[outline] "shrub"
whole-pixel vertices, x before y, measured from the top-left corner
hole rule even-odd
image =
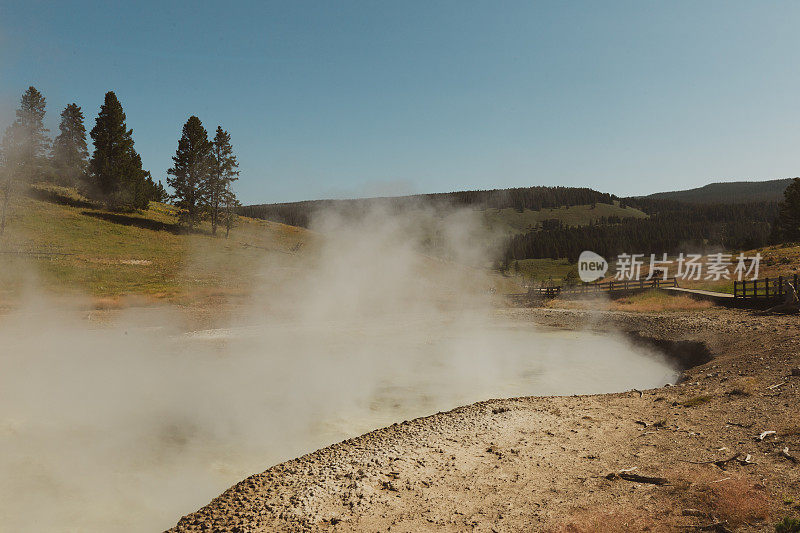
[[[785,517],[783,520],[775,525],[775,533],[800,533],[800,520],[788,517]]]
[[[689,407],[693,407],[701,405],[710,401],[713,399],[713,395],[701,395],[689,399],[683,402],[682,406]]]
[[[707,489],[701,498],[711,510],[713,514],[728,522],[735,527],[748,522],[766,520],[770,513],[770,501],[766,492],[762,487],[751,483],[743,479],[732,479],[710,485],[706,485]]]

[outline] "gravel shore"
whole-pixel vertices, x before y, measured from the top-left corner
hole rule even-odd
[[[792,458],[800,459],[800,377],[791,374],[800,364],[800,320],[797,316],[761,316],[743,310],[713,309],[695,312],[659,314],[511,308],[497,311],[506,318],[568,329],[617,330],[643,342],[657,343],[688,365],[679,384],[651,390],[589,396],[516,398],[489,400],[380,429],[275,466],[235,485],[198,511],[182,518],[170,532],[219,531],[241,532],[326,530],[335,531],[673,531],[704,527],[719,531],[772,531],[778,518],[800,515],[800,467]]]

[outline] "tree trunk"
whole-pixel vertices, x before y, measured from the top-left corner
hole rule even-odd
[[[7,208],[9,203],[10,197],[10,178],[8,178],[3,189],[4,197],[3,196],[2,212],[0,215],[0,236],[4,235],[4,231],[6,224],[6,220]]]

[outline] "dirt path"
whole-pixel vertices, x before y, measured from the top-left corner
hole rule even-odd
[[[800,465],[783,456],[784,447],[800,461],[800,376],[791,376],[791,368],[800,366],[800,318],[756,316],[744,311],[714,309],[696,313],[663,315],[583,312],[548,309],[511,309],[500,312],[509,318],[568,328],[616,329],[668,340],[704,341],[714,359],[687,371],[681,384],[648,391],[593,396],[535,397],[487,401],[381,429],[287,462],[240,482],[198,511],[181,519],[173,531],[226,531],[239,532],[320,530],[343,531],[676,531],[688,526],[707,526],[716,531],[774,531],[774,523],[785,515],[800,516]],[[668,480],[664,486],[619,478],[620,471]],[[690,463],[726,460],[739,453],[737,458],[718,465]],[[755,436],[774,430],[760,441]]]

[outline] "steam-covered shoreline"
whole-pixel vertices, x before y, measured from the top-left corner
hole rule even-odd
[[[703,342],[715,359],[686,371],[683,383],[667,388],[603,395],[489,400],[384,428],[272,467],[237,484],[200,510],[181,519],[173,531],[260,531],[316,529],[353,530],[430,530],[455,531],[474,526],[481,530],[507,531],[553,527],[600,508],[636,509],[644,518],[670,514],[670,528],[696,524],[698,519],[674,514],[676,495],[654,486],[610,481],[605,475],[634,467],[642,474],[676,477],[685,460],[699,461],[737,451],[758,456],[758,465],[729,467],[744,476],[757,476],[769,494],[785,489],[791,482],[788,460],[781,457],[777,447],[797,447],[796,437],[779,436],[783,442],[753,441],[753,435],[785,423],[786,406],[797,405],[798,384],[784,376],[798,363],[793,317],[756,317],[741,311],[716,309],[700,313],[644,314],[570,311],[551,309],[509,309],[500,312],[508,318],[563,328],[617,329],[658,339]],[[746,378],[757,383],[751,393],[736,394],[738,380]],[[784,396],[779,406],[763,397],[765,392]],[[774,340],[767,346],[762,341],[766,331]],[[768,530],[756,523],[745,530]],[[764,364],[751,365],[755,353]],[[780,388],[767,388],[784,381]]]

